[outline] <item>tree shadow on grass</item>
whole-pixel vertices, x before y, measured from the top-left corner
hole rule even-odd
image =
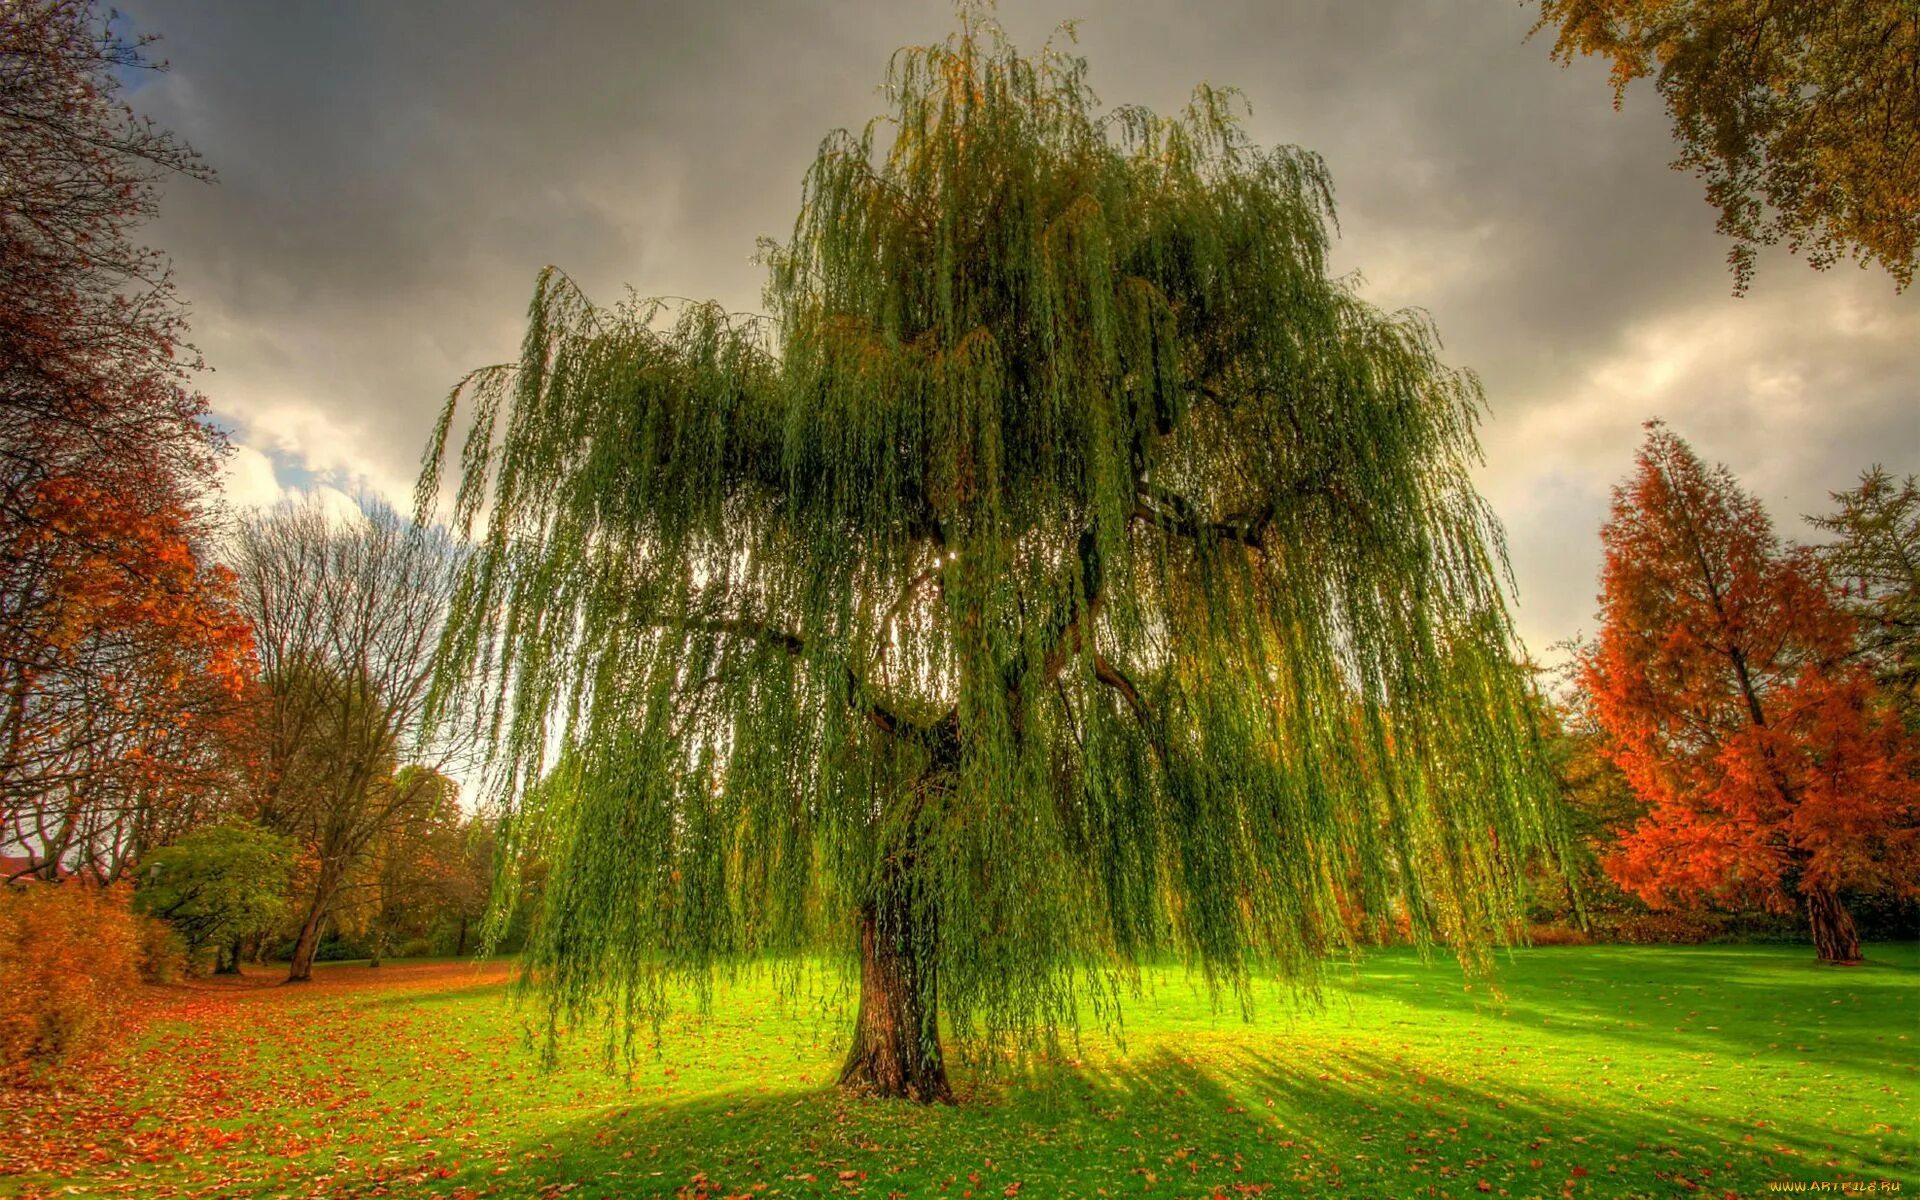
[[[443,984],[428,988],[389,991],[353,1000],[357,1007],[373,1010],[428,1009],[469,1003],[485,994],[497,994],[505,1001],[510,994],[511,984],[507,979],[475,973],[468,982]]]
[[[1249,1042],[1235,1050],[1190,1057],[1165,1048],[1092,1066],[1057,1064],[989,1080],[962,1074],[962,1103],[947,1108],[853,1099],[819,1086],[755,1093],[752,1085],[686,1100],[649,1100],[572,1123],[512,1149],[501,1175],[498,1161],[453,1183],[497,1195],[527,1195],[575,1184],[581,1196],[1030,1196],[1582,1196],[1757,1195],[1773,1180],[1889,1179],[1912,1183],[1917,1154],[1909,1138],[1835,1133],[1794,1124],[1736,1122],[1723,1112],[1520,1084],[1484,1085],[1431,1076],[1377,1053],[1314,1046],[1300,1058],[1282,1058],[1289,1046]]]
[[[1491,985],[1469,986],[1456,964],[1370,956],[1334,1000],[1366,1005],[1381,999],[1464,1020],[1487,1017],[1539,1033],[1589,1041],[1587,1048],[1631,1059],[1651,1045],[1697,1057],[1714,1053],[1791,1069],[1814,1054],[1825,1071],[1837,1067],[1911,1085],[1920,1077],[1920,1044],[1896,1034],[1913,1031],[1913,1006],[1920,984],[1910,945],[1871,947],[1881,953],[1860,967],[1842,968],[1784,955],[1772,947],[1585,947],[1519,951],[1496,964]]]

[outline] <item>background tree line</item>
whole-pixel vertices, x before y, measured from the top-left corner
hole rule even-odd
[[[446,773],[458,762],[458,742],[428,736],[422,724],[426,684],[444,615],[453,548],[376,504],[345,519],[309,501],[246,515],[209,548],[222,559],[246,641],[246,669],[194,787],[176,776],[172,789],[142,794],[130,808],[121,796],[74,789],[40,805],[22,798],[23,819],[9,828],[9,874],[34,882],[131,883],[135,908],[174,926],[195,969],[237,970],[242,960],[269,957],[289,963],[288,978],[306,979],[317,957],[382,957],[393,952],[463,954],[473,949],[492,891],[495,838],[491,813],[462,807],[457,782]],[[118,836],[128,815],[140,842]]]
[[[165,256],[137,241],[165,180],[210,183],[212,174],[188,144],[136,116],[118,97],[125,79],[165,67],[83,0],[37,0],[0,9],[0,377],[0,881],[138,883],[141,908],[167,917],[189,947],[232,968],[242,953],[288,956],[299,979],[328,938],[339,952],[425,942],[464,952],[490,887],[489,821],[463,810],[445,768],[453,751],[419,736],[422,692],[445,608],[452,547],[376,506],[357,521],[331,520],[311,504],[230,521],[217,503],[218,466],[226,445],[191,380],[198,367]]]

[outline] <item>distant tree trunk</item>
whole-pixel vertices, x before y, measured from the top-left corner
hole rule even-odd
[[[455,953],[455,957],[461,957],[465,956],[468,933],[468,916],[463,912],[459,919],[458,932]]]
[[[936,981],[928,964],[926,939],[932,935],[914,913],[904,889],[895,886],[861,911],[861,992],[852,1047],[838,1081],[848,1091],[927,1104],[953,1102],[939,1039]]]
[[[376,934],[372,948],[369,966],[376,969],[381,966],[389,938],[387,930],[382,926]]]
[[[324,916],[324,907],[316,898],[300,928],[291,957],[287,982],[303,982],[311,979],[312,965],[318,942],[320,926]]]
[[[292,952],[287,982],[303,982],[311,979],[313,961],[333,889],[324,879],[321,886],[317,888],[307,914],[302,923]]]
[[[38,877],[45,881],[57,883],[68,851],[72,843],[74,832],[84,807],[82,797],[77,792],[71,796],[63,813],[61,822],[55,834],[44,841],[41,851],[41,860],[37,869]]]
[[[1850,915],[1835,893],[1829,889],[1817,888],[1806,891],[1806,904],[1812,935],[1819,959],[1823,962],[1844,965],[1857,964],[1861,959],[1860,946],[1856,929]]]
[[[244,946],[240,939],[235,939],[228,945],[216,948],[216,962],[214,974],[219,975],[241,975],[241,960]]]
[[[344,867],[333,867],[323,858],[309,910],[303,921],[294,946],[286,983],[310,981],[313,961],[323,929],[345,872]]]

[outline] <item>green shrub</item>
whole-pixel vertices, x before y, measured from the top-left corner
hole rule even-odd
[[[183,962],[203,966],[209,949],[226,949],[239,940],[273,930],[287,915],[293,841],[246,822],[230,822],[198,830],[148,855],[139,866],[140,885],[134,901],[139,911],[165,920],[174,930],[183,948]]]

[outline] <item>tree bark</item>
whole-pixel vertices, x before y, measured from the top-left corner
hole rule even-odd
[[[910,1100],[924,1104],[955,1102],[945,1071],[938,1030],[937,988],[926,956],[921,954],[930,931],[920,928],[904,895],[888,894],[861,911],[861,992],[852,1047],[839,1079],[840,1088],[860,1094]]]
[[[237,938],[229,944],[216,948],[216,962],[214,975],[241,975],[242,942]]]
[[[317,894],[301,927],[292,953],[287,982],[292,983],[310,981],[312,972],[312,966],[319,939],[320,931],[326,912],[326,904],[322,895]]]
[[[38,869],[38,876],[45,882],[59,882],[67,853],[73,838],[73,833],[83,809],[83,802],[76,793],[70,800],[64,811],[62,821],[58,831],[52,838],[45,841],[40,852],[42,857]]]
[[[345,873],[344,867],[331,866],[328,860],[323,859],[308,912],[302,923],[292,954],[286,983],[303,982],[311,979],[312,966],[325,923]]]
[[[1862,960],[1857,932],[1850,915],[1835,893],[1829,889],[1817,888],[1806,891],[1806,906],[1815,947],[1820,961],[1840,965],[1854,965]]]

